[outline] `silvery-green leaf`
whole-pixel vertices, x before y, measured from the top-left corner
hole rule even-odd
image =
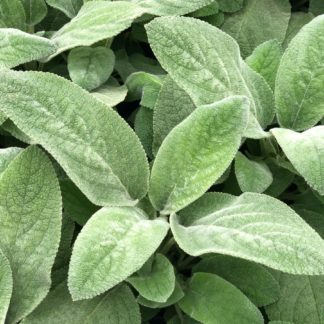
[[[322,324],[324,321],[324,276],[294,276],[282,273],[275,273],[280,286],[280,297],[278,301],[266,307],[266,313],[271,320],[285,321],[297,324],[303,324],[307,323],[316,324]]]
[[[25,24],[26,18],[24,7],[21,0],[1,0],[0,3],[0,27],[3,28],[15,28],[23,30],[27,29],[26,28]]]
[[[310,0],[309,11],[314,14],[316,15],[320,15],[324,13],[324,4],[322,0]]]
[[[261,193],[265,191],[271,184],[273,180],[273,177],[271,172],[267,165],[263,162],[254,161],[249,159],[244,155],[242,153],[238,152],[235,159],[235,172],[236,176],[240,189],[244,192],[252,192]]]
[[[139,292],[141,296],[151,301],[156,302],[163,303],[167,301],[173,292],[175,288],[175,275],[173,267],[169,260],[165,256],[161,254],[157,254],[154,258],[151,267],[150,271],[141,271],[126,280]]]
[[[101,40],[113,37],[129,27],[135,18],[140,17],[143,13],[143,9],[134,3],[123,1],[110,2],[110,1],[92,1],[84,4],[76,16],[69,23],[65,25],[53,35],[52,39],[57,47],[57,51],[54,55],[58,54],[69,49],[79,46],[89,46]]]
[[[26,18],[26,24],[31,26],[35,25],[39,23],[44,19],[47,14],[47,8],[46,4],[44,0],[20,0],[22,3],[24,7]]]
[[[219,13],[209,16],[201,18],[203,19],[203,20],[216,27],[220,27],[224,22],[225,16],[223,12],[219,12]]]
[[[195,17],[204,17],[214,15],[218,13],[219,11],[219,5],[217,1],[213,1],[213,2],[191,13],[190,16]]]
[[[235,40],[218,29],[203,21],[188,17],[164,17],[156,19],[150,23],[146,27],[150,44],[156,56],[163,67],[177,84],[188,93],[196,106],[213,103],[231,95],[243,95],[248,97],[250,101],[250,111],[251,115],[247,131],[248,137],[259,138],[264,136],[262,129],[272,122],[274,114],[273,95],[269,86],[262,77],[250,69],[240,56],[239,48]]]
[[[136,200],[146,195],[148,183],[148,166],[144,151],[136,135],[117,113],[71,82],[62,78],[49,73],[35,72],[18,72],[17,71],[2,71],[0,82],[0,109],[23,131],[35,141],[46,148],[59,163],[71,179],[88,198],[94,204],[103,206],[112,204],[116,205],[135,204]],[[119,158],[127,153],[128,160]]]
[[[238,11],[241,9],[242,9],[244,0],[217,0],[219,7],[221,11],[230,13]]]
[[[159,308],[165,308],[172,305],[177,303],[178,302],[184,297],[184,293],[178,281],[176,281],[174,290],[171,295],[167,300],[166,302],[162,303],[160,303],[145,299],[143,296],[139,295],[137,299],[137,302],[141,305],[154,309]]]
[[[18,154],[22,152],[22,149],[17,147],[9,147],[11,148],[0,149],[0,176],[6,169],[11,162]]]
[[[121,285],[100,296],[87,300],[74,302],[72,300],[65,283],[62,283],[52,291],[48,295],[35,311],[26,318],[22,323],[25,324],[72,324],[76,323],[89,324],[114,324],[118,323],[123,324],[141,324],[139,308],[131,291],[126,285]]]
[[[193,256],[209,253],[218,253],[237,257],[263,264],[272,268],[294,274],[302,274],[315,275],[324,274],[324,242],[320,237],[308,224],[283,202],[266,195],[253,193],[245,193],[238,197],[223,193],[208,193],[183,211],[177,217],[174,213],[171,217],[171,229],[178,244],[185,252]]]
[[[147,13],[159,16],[163,16],[178,15],[176,16],[184,15],[197,10],[207,5],[211,4],[215,0],[192,0],[188,1],[178,0],[135,0],[134,2],[141,6],[145,11]]]
[[[194,110],[196,108],[188,94],[183,90],[169,77],[167,77],[164,82],[161,88],[156,104],[154,108],[153,119],[153,152],[156,156],[158,150],[166,136],[170,133],[170,131],[192,113]]]
[[[245,0],[243,9],[232,15],[226,19],[222,29],[238,41],[244,57],[245,57],[251,54],[254,48],[268,40],[275,39],[281,42],[284,40],[290,17],[291,8],[288,0]],[[263,14],[267,11],[267,15]]]
[[[52,54],[56,51],[54,44],[49,40],[45,38],[29,34],[16,29],[8,28],[0,28],[0,68],[12,68],[16,66],[33,60],[37,60]]]
[[[10,300],[11,298],[13,285],[12,274],[9,262],[7,259],[0,250],[0,324],[4,324],[5,322],[6,316],[9,306]]]
[[[199,107],[188,117],[171,131],[162,144],[157,154],[152,168],[149,195],[154,207],[163,214],[169,214],[183,208],[201,196],[221,176],[231,163],[241,143],[241,139],[247,124],[248,114],[248,102],[246,97],[232,96],[213,104]]]
[[[23,132],[9,119],[7,119],[1,126],[1,128],[20,141],[27,144],[36,144],[32,139]]]
[[[69,73],[71,80],[83,88],[89,91],[99,87],[108,80],[114,68],[115,61],[115,57],[113,51],[105,47],[79,47],[70,51],[68,58],[68,67]]]
[[[294,38],[301,28],[308,23],[314,18],[313,14],[309,12],[308,13],[302,12],[293,12],[289,21],[289,23],[284,42],[283,43],[283,48],[285,48],[289,45],[290,41]]]
[[[290,43],[283,56],[277,74],[275,94],[278,121],[282,127],[298,130],[304,130],[313,126],[323,118],[324,114],[324,94],[322,87],[324,80],[324,70],[323,66],[324,54],[324,31],[324,16],[319,16],[303,27]]]
[[[92,92],[91,93],[94,97],[106,104],[107,106],[112,107],[113,107],[122,102],[125,100],[127,93],[127,87],[124,85],[121,86],[117,85],[111,85],[108,80],[108,83],[105,84],[98,88]]]
[[[256,47],[250,56],[246,60],[247,63],[253,70],[262,75],[271,87],[274,90],[276,76],[277,72],[283,52],[281,45],[277,40],[269,40]]]
[[[235,258],[218,254],[220,255],[210,256],[203,259],[193,268],[193,272],[203,272],[216,274],[231,283],[242,291],[253,303],[259,307],[271,304],[279,298],[279,284],[269,271],[262,266],[256,263],[237,258]]]
[[[61,199],[58,181],[54,170],[45,153],[35,146],[31,146],[18,155],[9,165],[0,178],[0,247],[10,263],[13,276],[13,291],[7,319],[9,323],[17,322],[32,311],[45,297],[49,290],[51,282],[50,275],[59,244],[61,223]]]
[[[115,286],[140,269],[143,265],[155,251],[161,243],[167,233],[169,227],[167,222],[163,219],[149,220],[145,214],[141,210],[134,207],[111,207],[101,209],[93,215],[83,228],[78,237],[74,245],[70,266],[68,279],[69,289],[74,300],[91,298]]]
[[[215,274],[203,273],[195,273],[189,282],[188,287],[185,292],[185,296],[179,303],[180,308],[191,317],[200,322],[207,324],[227,324],[231,323],[250,324],[261,324],[264,322],[261,314],[257,307],[253,305],[251,301],[238,289],[230,283]]]
[[[83,1],[81,0],[46,0],[46,1],[48,5],[61,11],[67,16],[70,18],[72,18],[77,15],[77,14],[81,7],[83,3]]]
[[[272,129],[271,131],[286,155],[294,167],[301,175],[311,187],[317,191],[322,195],[324,195],[324,126],[316,126],[302,133],[298,133],[288,129],[278,128]]]

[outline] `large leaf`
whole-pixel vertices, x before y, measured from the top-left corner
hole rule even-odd
[[[281,45],[277,40],[269,40],[256,47],[252,54],[246,59],[247,64],[255,71],[263,76],[271,87],[274,90],[276,76],[277,72],[283,52]]]
[[[169,298],[173,292],[175,288],[175,275],[173,267],[169,260],[165,256],[161,254],[157,254],[154,258],[150,268],[141,270],[137,273],[131,277],[126,280],[139,292],[141,296],[151,301],[162,303],[166,302]]]
[[[210,105],[199,107],[187,118],[172,130],[163,142],[154,161],[150,182],[149,196],[154,206],[164,214],[169,214],[183,208],[201,196],[227,169],[234,157],[240,145],[242,136],[247,124],[248,112],[248,100],[244,97],[233,96]]]
[[[81,7],[83,3],[83,1],[81,0],[46,0],[47,4],[63,12],[64,14],[70,18],[72,18],[77,15],[77,14]]]
[[[238,184],[242,192],[252,192],[261,193],[265,191],[271,184],[273,180],[273,177],[267,165],[263,162],[254,161],[249,159],[244,155],[242,153],[238,152],[235,159],[235,172]]]
[[[135,0],[134,2],[139,4],[146,12],[154,15],[163,16],[177,15],[178,16],[187,14],[203,7],[212,3],[215,0],[192,0],[188,1],[178,0]]]
[[[69,53],[68,60],[68,68],[70,76],[72,81],[89,91],[99,87],[108,80],[114,68],[115,58],[114,54],[112,50],[104,47],[97,47],[93,48],[89,47],[81,47],[74,49]]]
[[[191,317],[200,322],[207,324],[227,324],[231,323],[250,324],[259,324],[263,323],[263,318],[256,306],[254,306],[244,294],[234,286],[220,277],[214,274],[202,273],[195,273],[190,281],[184,297],[179,303],[180,308]]]
[[[294,274],[304,274],[315,275],[324,273],[324,242],[316,232],[291,209],[284,203],[269,196],[253,193],[245,193],[238,197],[222,193],[207,193],[203,197],[181,212],[179,216],[172,214],[171,219],[171,227],[175,238],[180,247],[187,253],[194,256],[210,253],[218,253],[233,256],[263,264],[272,268]]]
[[[2,71],[0,82],[0,109],[4,111],[6,115],[12,119],[17,126],[38,143],[44,146],[56,159],[82,192],[95,204],[103,206],[112,204],[116,205],[135,204],[134,199],[141,198],[147,193],[148,167],[144,151],[134,133],[118,114],[104,104],[98,101],[90,94],[68,81],[52,74],[37,72],[26,72]],[[127,154],[128,159],[120,159]]]
[[[244,9],[227,18],[222,28],[222,29],[238,41],[244,57],[250,55],[254,49],[256,47],[264,42],[273,39],[277,39],[280,43],[284,40],[290,17],[291,8],[290,7],[289,0],[246,0],[244,4]]]
[[[156,156],[156,154],[163,141],[170,131],[192,113],[194,110],[196,108],[191,99],[186,92],[179,87],[170,77],[167,77],[163,84],[157,100],[156,104],[154,108],[153,119],[153,152]]]
[[[0,68],[6,67],[7,68],[12,68],[18,65],[34,60],[40,59],[49,55],[55,52],[55,47],[53,43],[48,39],[33,35],[20,31],[16,29],[6,28],[0,28]]]
[[[297,130],[303,130],[311,127],[321,120],[324,115],[324,94],[322,90],[322,86],[324,81],[324,70],[323,66],[324,52],[324,16],[319,16],[303,27],[300,31],[290,43],[282,58],[278,71],[276,83],[275,95],[278,121],[282,127],[291,128]]]
[[[32,26],[33,26],[39,23],[44,19],[47,14],[47,7],[45,1],[46,0],[20,0],[24,6],[26,18],[26,24]]]
[[[145,214],[139,209],[132,207],[113,207],[109,208],[103,208],[93,215],[83,228],[74,245],[69,272],[69,289],[74,300],[90,298],[99,294],[113,287],[124,280],[142,267],[142,266],[160,245],[168,230],[168,223],[163,219],[149,220]]]
[[[298,133],[291,130],[279,128],[273,129],[271,131],[286,155],[297,171],[304,177],[308,184],[322,195],[324,195],[324,126],[316,126],[302,133]]]
[[[12,160],[20,153],[21,153],[22,149],[17,147],[9,147],[11,148],[1,149],[0,150],[0,176],[6,169]]]
[[[146,27],[150,44],[156,56],[161,64],[179,86],[187,92],[196,106],[213,103],[231,95],[243,95],[249,97],[251,114],[247,133],[247,137],[260,138],[264,135],[260,126],[264,127],[271,123],[274,115],[273,96],[270,88],[264,79],[249,68],[241,58],[239,48],[235,40],[218,29],[205,22],[190,17],[165,17],[156,19],[150,23]]]
[[[279,298],[279,284],[269,271],[262,266],[256,263],[237,258],[235,258],[219,254],[219,255],[210,256],[205,258],[196,265],[193,269],[194,272],[203,272],[216,274],[231,283],[238,288],[255,304],[259,307],[271,304]]]
[[[0,3],[0,27],[3,28],[5,27],[10,28],[15,28],[23,30],[25,30],[25,25],[26,17],[24,7],[21,0],[1,0]]]
[[[126,324],[141,324],[139,308],[131,291],[126,285],[121,285],[111,290],[107,293],[92,299],[83,301],[73,302],[69,293],[66,287],[66,283],[62,283],[54,290],[50,292],[46,298],[33,313],[26,318],[22,323],[25,324],[42,324],[46,323],[55,324],[71,324],[75,323],[90,324],[113,324],[117,323]]]
[[[0,323],[3,324],[5,323],[6,316],[9,306],[13,285],[12,274],[11,270],[10,265],[7,259],[0,250]]]
[[[39,148],[31,146],[13,160],[2,175],[0,181],[0,246],[10,263],[13,275],[13,291],[8,316],[8,323],[16,322],[31,312],[42,300],[48,292],[51,284],[50,275],[59,244],[61,223],[61,199],[58,181],[50,161]]]
[[[129,27],[135,18],[136,18],[143,14],[143,9],[135,4],[130,2],[122,1],[111,2],[109,1],[96,1],[85,3],[76,16],[69,23],[65,25],[53,35],[52,39],[58,49],[55,55],[77,46],[89,46],[101,40],[113,37]]]
[[[275,303],[266,307],[266,313],[271,320],[275,320],[288,321],[295,324],[303,324],[307,323],[316,324],[322,324],[324,321],[324,297],[323,293],[324,289],[324,276],[294,276],[282,273],[277,273],[276,276],[280,286],[280,299]]]

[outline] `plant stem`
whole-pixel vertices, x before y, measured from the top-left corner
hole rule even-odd
[[[160,253],[164,254],[168,253],[171,248],[175,243],[175,239],[172,237],[171,237],[162,248],[160,252]]]

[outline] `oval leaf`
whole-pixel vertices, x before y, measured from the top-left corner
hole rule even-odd
[[[98,101],[91,95],[69,81],[49,73],[3,71],[0,80],[1,90],[0,108],[23,131],[52,154],[73,181],[86,196],[96,205],[131,205],[135,204],[134,200],[142,198],[146,194],[148,185],[148,165],[144,151],[137,137],[127,124],[122,120],[118,114],[104,104]],[[126,153],[129,159],[121,159]]]
[[[103,208],[93,215],[83,228],[74,245],[69,272],[69,278],[68,282],[70,291],[74,300],[86,299],[97,295],[113,287],[141,268],[158,247],[167,233],[169,227],[166,221],[162,219],[148,220],[146,215],[139,209],[132,207],[126,207],[122,208],[114,207],[109,208]]]
[[[175,212],[183,208],[201,196],[225,171],[233,159],[240,145],[242,136],[246,126],[248,115],[248,103],[247,98],[233,96],[211,105],[198,108],[186,119],[172,130],[161,145],[153,165],[150,186],[149,196],[154,206],[164,214]]]
[[[9,147],[11,148],[0,149],[0,176],[6,169],[10,163],[18,154],[22,152],[23,149],[16,147]]]
[[[245,193],[238,197],[222,193],[207,193],[199,200],[180,213],[180,217],[174,214],[171,217],[171,229],[178,244],[188,254],[196,256],[208,253],[218,253],[233,256],[263,264],[269,267],[294,274],[306,274],[313,275],[324,274],[324,242],[316,232],[290,208],[282,202],[269,196],[253,193]]]
[[[16,157],[9,165],[0,178],[0,247],[10,262],[13,276],[13,292],[7,320],[11,323],[16,322],[28,314],[39,304],[49,291],[51,282],[50,277],[51,271],[58,248],[60,238],[61,220],[61,199],[58,181],[54,170],[48,158],[39,148],[31,146]]]
[[[196,273],[193,276],[185,293],[185,297],[179,302],[179,305],[183,311],[196,320],[205,324],[227,324],[231,323],[250,324],[260,324],[264,323],[263,318],[260,312],[249,300],[243,293],[230,283],[215,274],[201,273]]]

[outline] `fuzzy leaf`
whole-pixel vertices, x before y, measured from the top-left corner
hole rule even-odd
[[[91,298],[113,287],[124,280],[142,267],[143,265],[159,246],[168,231],[168,225],[166,221],[162,219],[149,220],[145,214],[139,209],[132,207],[126,207],[122,208],[114,207],[109,208],[103,208],[93,215],[83,228],[74,245],[69,272],[69,289],[74,300]]]
[[[244,192],[252,192],[261,193],[265,191],[271,184],[273,180],[272,174],[268,167],[265,163],[261,162],[254,161],[249,159],[244,155],[242,153],[238,152],[235,159],[235,172],[239,187]]]
[[[201,196],[225,171],[233,159],[240,145],[242,136],[246,126],[248,117],[248,103],[245,97],[233,96],[211,105],[199,107],[187,118],[172,130],[163,142],[158,152],[153,165],[150,182],[149,196],[154,206],[164,214],[175,212],[183,208]]]
[[[46,298],[33,313],[26,318],[22,323],[25,324],[41,324],[45,323],[56,324],[70,324],[74,323],[91,324],[95,323],[98,324],[116,323],[129,324],[141,324],[139,308],[131,291],[126,285],[121,285],[100,296],[89,300],[73,302],[69,293],[66,287],[66,283],[62,283],[54,290],[50,292]]]
[[[113,37],[129,27],[135,18],[136,18],[143,14],[143,9],[131,2],[121,1],[112,2],[108,1],[92,1],[84,4],[76,16],[69,23],[65,25],[53,35],[52,39],[57,47],[57,51],[54,55],[58,54],[69,49],[79,46],[89,46],[101,40]]]
[[[235,40],[218,29],[200,20],[187,17],[164,17],[156,19],[150,23],[146,27],[150,44],[155,54],[162,66],[179,86],[187,92],[196,106],[213,103],[231,95],[243,95],[249,97],[251,114],[246,136],[254,138],[260,138],[264,136],[261,128],[271,123],[274,115],[273,96],[270,88],[264,79],[249,68],[241,58],[239,48]]]
[[[194,272],[203,272],[216,274],[231,283],[238,288],[255,304],[259,307],[271,304],[279,299],[279,285],[275,278],[272,276],[270,272],[260,265],[240,259],[222,255],[216,255],[214,256],[206,257],[193,268]]]
[[[100,206],[113,204],[115,205],[134,204],[147,193],[148,167],[144,151],[134,133],[118,114],[104,104],[98,101],[90,94],[68,81],[52,74],[37,72],[29,72],[3,71],[0,80],[0,108],[23,131],[34,140],[45,147],[54,157],[81,191],[95,204]],[[126,161],[119,158],[126,152],[129,157]]]
[[[310,0],[309,11],[316,15],[320,15],[324,13],[324,4],[322,0]]]
[[[44,19],[47,14],[47,8],[46,4],[44,0],[20,0],[22,3],[24,7],[26,16],[26,24],[32,26],[33,26],[39,23]]]
[[[89,47],[80,47],[75,49],[74,49],[69,53],[68,60],[68,68],[70,76],[73,82],[74,82],[85,89],[89,91],[99,87],[108,80],[114,68],[115,61],[115,57],[113,51],[107,48],[103,47],[97,47],[93,48]]]
[[[46,1],[48,5],[61,11],[67,16],[70,18],[72,18],[77,15],[77,14],[81,7],[83,3],[83,1],[81,0],[46,0]]]
[[[113,107],[122,102],[123,102],[126,97],[127,93],[127,88],[125,85],[121,86],[117,85],[111,85],[108,80],[108,83],[103,85],[92,92],[91,93],[94,97],[104,103],[109,107]]]
[[[0,247],[10,262],[13,276],[13,291],[7,319],[9,323],[17,322],[32,311],[42,300],[48,292],[51,284],[50,275],[59,244],[61,223],[61,199],[58,181],[54,170],[48,158],[39,148],[31,146],[18,155],[9,165],[0,178]]]
[[[324,195],[324,126],[316,126],[302,133],[298,133],[291,130],[279,128],[273,129],[271,131],[286,155],[297,171],[304,177],[308,184],[322,195]]]
[[[280,299],[275,303],[266,307],[266,313],[271,320],[278,320],[290,322],[296,324],[306,324],[304,323],[320,324],[324,322],[324,297],[323,293],[324,289],[324,276],[294,276],[278,272],[276,276],[280,286]]]
[[[0,149],[0,177],[2,174],[6,169],[10,163],[18,154],[22,152],[22,149],[17,147],[9,147],[11,148]]]
[[[173,292],[175,288],[175,276],[173,266],[167,258],[161,254],[157,254],[154,258],[150,271],[139,272],[126,280],[139,292],[141,296],[151,301],[162,303],[166,302]]]
[[[284,40],[290,17],[291,8],[288,0],[246,0],[242,10],[232,15],[226,19],[222,29],[238,41],[244,57],[250,55],[257,46],[269,40],[274,39],[278,40],[280,43]],[[267,15],[263,14],[267,11]]]
[[[29,62],[29,61],[41,59],[55,52],[56,49],[53,43],[48,39],[26,33],[16,29],[6,28],[0,28],[0,68],[12,68],[23,63]]]
[[[25,30],[25,25],[26,17],[24,7],[21,0],[1,0],[0,3],[0,27],[3,28],[14,28],[18,29]]]
[[[241,9],[242,9],[244,0],[217,0],[220,10],[224,12],[230,13],[238,11]]]
[[[263,318],[260,312],[249,300],[243,293],[230,283],[215,274],[201,273],[195,273],[189,283],[189,286],[184,297],[179,303],[180,308],[191,317],[200,322],[207,324],[226,324],[230,323],[251,324],[263,324]]]
[[[9,306],[10,300],[11,298],[13,285],[12,274],[9,262],[7,259],[0,250],[0,324],[4,324],[5,322],[6,316]]]
[[[181,212],[179,216],[172,214],[171,219],[171,229],[178,244],[188,254],[196,256],[208,253],[219,253],[233,256],[263,264],[272,268],[294,274],[306,274],[313,275],[324,274],[324,242],[316,232],[290,208],[284,203],[269,196],[253,193],[245,193],[238,197],[223,193],[207,193],[203,197]]]
[[[275,96],[277,111],[277,116],[281,127],[289,128],[300,131],[312,127],[324,117],[324,94],[322,87],[324,80],[324,69],[323,65],[324,55],[324,16],[319,16],[303,27],[300,31],[290,43],[282,58],[278,71],[276,83]]]

